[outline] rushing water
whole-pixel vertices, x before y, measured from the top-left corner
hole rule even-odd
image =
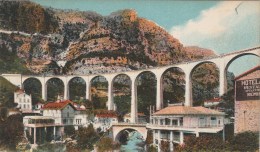
[[[120,151],[125,152],[142,152],[146,151],[144,149],[144,141],[140,133],[139,133],[135,131],[133,133],[132,131],[129,135],[128,140],[126,145],[122,145]]]

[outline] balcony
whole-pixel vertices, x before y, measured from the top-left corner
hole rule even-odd
[[[146,127],[151,129],[164,130],[170,130],[183,131],[200,132],[211,133],[215,133],[220,131],[223,130],[223,125],[208,125],[192,126],[185,126],[181,125],[183,126],[171,125],[167,125],[151,124],[147,124]]]

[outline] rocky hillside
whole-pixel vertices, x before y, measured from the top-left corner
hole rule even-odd
[[[29,71],[38,74],[44,73],[47,74],[85,74],[122,71],[172,64],[189,60],[206,57],[208,54],[212,55],[210,50],[185,48],[180,42],[169,34],[162,28],[153,22],[143,18],[138,17],[138,13],[133,10],[123,10],[112,13],[107,16],[102,16],[94,12],[83,12],[68,10],[60,10],[48,8],[44,8],[37,4],[27,1],[0,1],[0,43],[6,47],[9,52],[13,52],[24,64]],[[197,52],[204,52],[197,55],[190,55]]]

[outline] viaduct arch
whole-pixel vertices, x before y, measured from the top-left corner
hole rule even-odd
[[[113,124],[112,126],[113,140],[115,141],[119,141],[119,137],[122,132],[124,131],[133,132],[131,131],[136,131],[141,134],[144,140],[145,140],[147,136],[147,132],[146,125],[144,124],[133,124],[123,123],[119,123],[117,124]]]
[[[199,64],[207,62],[211,62],[216,64],[219,69],[219,96],[223,95],[227,91],[226,78],[226,71],[229,65],[236,59],[242,56],[249,55],[254,55],[260,57],[260,46],[258,47],[252,48],[240,51],[233,52],[228,54],[223,54],[216,57],[194,61],[181,63],[172,65],[141,70],[121,72],[119,73],[109,73],[99,74],[100,76],[104,76],[108,82],[108,110],[114,110],[113,96],[112,91],[113,86],[112,82],[115,77],[121,74],[124,74],[130,77],[131,81],[131,122],[137,122],[136,99],[137,91],[135,83],[138,75],[146,71],[154,73],[157,81],[156,84],[157,91],[156,92],[156,109],[158,110],[162,108],[162,88],[161,79],[163,74],[167,69],[172,68],[178,68],[182,69],[185,74],[185,106],[192,106],[192,88],[190,75],[191,75],[193,69]],[[37,79],[41,82],[42,86],[42,96],[45,101],[46,99],[46,82],[50,79],[55,77],[61,79],[64,84],[64,98],[69,100],[68,91],[68,83],[72,78],[77,77],[81,77],[86,83],[86,99],[90,99],[90,84],[92,79],[99,75],[66,75],[68,76],[63,75],[47,76],[42,75],[40,76],[35,76],[16,74],[2,74],[3,78],[4,77],[15,85],[22,86],[23,82],[27,79],[32,77]]]

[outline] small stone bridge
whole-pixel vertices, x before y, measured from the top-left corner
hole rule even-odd
[[[119,138],[120,134],[126,131],[128,133],[134,131],[136,131],[141,134],[144,140],[146,139],[147,135],[147,133],[146,124],[142,123],[114,123],[116,124],[112,124],[112,128],[113,140],[115,141],[119,141]]]

